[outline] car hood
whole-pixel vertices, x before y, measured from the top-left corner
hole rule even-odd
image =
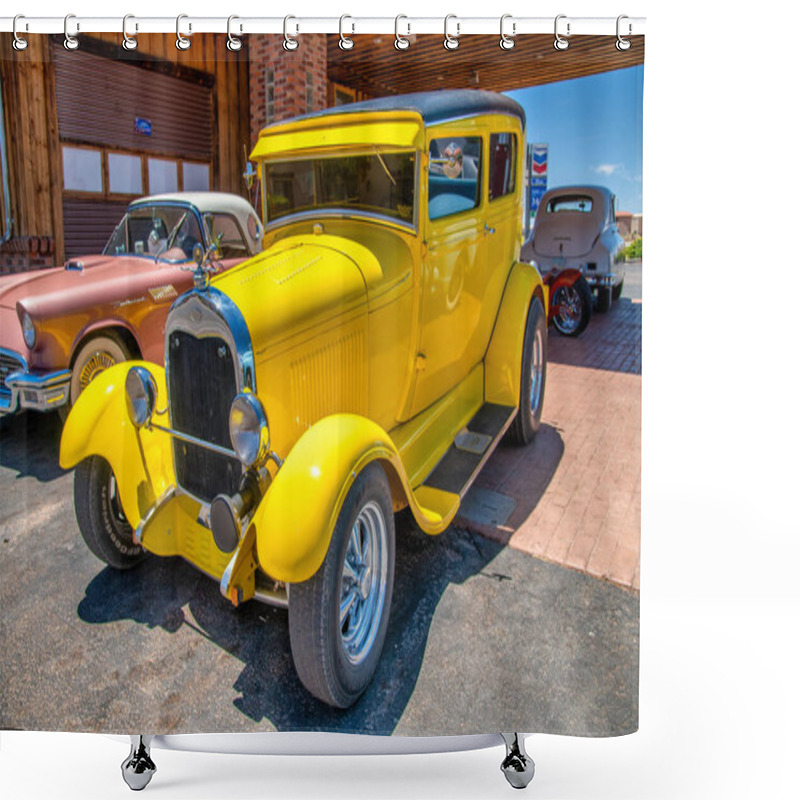
[[[123,261],[140,262],[140,259],[111,256],[99,256],[95,255],[71,259],[69,263],[76,265],[80,263],[83,268],[68,269],[64,267],[49,268],[4,276],[0,279],[0,307],[15,308],[18,302],[69,291],[79,291],[89,283],[95,283],[106,279],[111,274],[118,274]]]
[[[371,250],[342,238],[326,235],[288,237],[262,254],[214,279],[212,285],[232,299],[241,311],[257,351],[260,344],[274,345],[311,325],[322,324],[362,306],[365,312],[370,291],[378,291],[382,270]]]

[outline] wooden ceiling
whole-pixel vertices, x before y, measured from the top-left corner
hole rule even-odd
[[[644,60],[644,36],[631,36],[631,47],[623,52],[616,49],[614,36],[572,36],[568,50],[556,51],[552,35],[520,35],[513,50],[505,51],[499,47],[499,36],[481,35],[462,36],[458,49],[450,52],[443,47],[443,36],[421,35],[412,38],[412,45],[405,51],[395,50],[393,37],[385,35],[356,35],[353,49],[344,52],[338,45],[338,37],[328,36],[328,79],[373,97],[439,89],[470,88],[503,91],[580,77],[641,64]]]

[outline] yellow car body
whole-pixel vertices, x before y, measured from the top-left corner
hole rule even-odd
[[[179,555],[219,582],[222,593],[236,605],[255,596],[265,600],[312,578],[324,562],[338,518],[353,483],[371,461],[384,470],[394,511],[409,507],[422,531],[438,535],[451,523],[467,485],[445,488],[428,480],[485,404],[507,410],[503,429],[491,432],[498,441],[520,405],[526,323],[534,302],[548,308],[547,291],[535,267],[519,261],[523,204],[524,118],[507,98],[482,92],[442,93],[361,104],[276,124],[263,130],[252,154],[262,183],[266,231],[263,252],[176,300],[166,326],[166,368],[144,363],[118,365],[101,374],[79,398],[64,427],[60,463],[68,469],[95,455],[111,467],[121,508],[141,548],[160,556]],[[233,391],[256,394],[268,418],[269,457],[256,467],[260,498],[244,516],[236,547],[228,553],[218,548],[208,520],[212,493],[234,493],[239,477],[222,421],[212,423],[219,452],[211,455],[195,444],[208,415],[222,414]],[[145,368],[154,378],[157,396],[152,424],[134,425],[126,408],[126,376],[133,365]],[[301,204],[304,176],[340,174],[344,185],[358,177],[357,202],[325,199],[326,185],[314,185],[314,204]],[[462,180],[460,196],[446,191],[452,175]],[[384,213],[385,196],[403,196]],[[211,474],[225,477],[225,487],[212,486]],[[235,372],[235,388],[222,378]]]

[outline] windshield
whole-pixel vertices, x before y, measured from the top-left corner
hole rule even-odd
[[[591,197],[580,195],[566,195],[551,199],[548,203],[546,209],[546,213],[557,213],[567,211],[574,212],[591,213],[593,206]]]
[[[343,209],[374,213],[394,218],[408,224],[414,223],[415,152],[381,152],[376,148],[372,153],[265,164],[263,168],[268,221],[294,213],[322,209]]]
[[[191,260],[195,243],[204,243],[197,217],[189,207],[149,205],[134,207],[128,211],[112,235],[103,251],[104,255],[129,255],[148,256],[163,261],[175,263]]]

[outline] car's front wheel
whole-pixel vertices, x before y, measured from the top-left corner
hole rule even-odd
[[[70,403],[74,404],[81,392],[103,371],[116,364],[130,359],[131,355],[121,340],[114,333],[109,332],[93,338],[82,345],[76,355],[73,363],[70,390]]]
[[[337,520],[325,560],[315,575],[307,581],[290,585],[289,626],[292,655],[298,675],[310,693],[332,706],[346,708],[352,705],[368,686],[377,668],[386,635],[394,581],[395,531],[391,494],[386,476],[380,465],[373,461],[360,473],[348,493]]]
[[[510,439],[515,443],[524,445],[532,441],[540,426],[544,395],[546,374],[546,349],[547,339],[546,318],[541,301],[535,296],[531,302],[526,323],[521,369],[519,407],[518,412],[509,430]]]
[[[592,295],[591,290],[584,277],[580,276],[572,285],[560,285],[554,291],[551,303],[553,311],[552,318],[554,326],[562,335],[575,337],[580,334],[587,326],[591,318],[592,302]]]
[[[145,550],[133,542],[133,530],[123,512],[115,476],[108,462],[99,456],[92,456],[82,461],[76,468],[74,479],[74,500],[77,522],[84,541],[95,556],[112,567],[123,570],[136,566],[145,556]]]

